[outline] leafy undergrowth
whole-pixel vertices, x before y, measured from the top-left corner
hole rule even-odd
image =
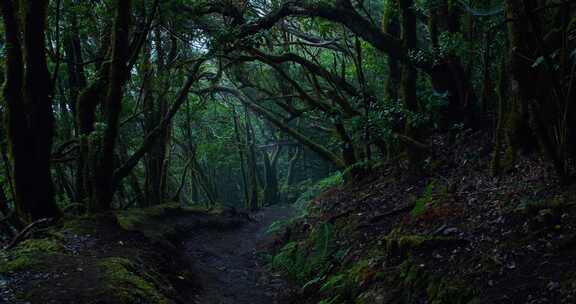
[[[175,241],[183,233],[206,227],[222,228],[238,226],[246,222],[241,216],[223,211],[204,211],[200,209],[183,208],[176,205],[162,205],[147,209],[121,212],[114,214],[67,219],[58,226],[35,232],[32,238],[22,242],[8,252],[0,252],[0,297],[11,303],[101,303],[124,304],[147,303],[153,304],[190,303],[189,299],[200,291],[201,286],[191,270],[189,263]]]
[[[310,202],[307,214],[287,227],[281,238],[283,242],[274,246],[270,266],[299,286],[299,303],[337,304],[438,303],[574,303],[576,294],[576,186],[560,187],[540,160],[522,156],[508,165],[506,173],[497,179],[489,175],[490,156],[490,138],[485,134],[476,132],[449,144],[446,136],[434,136],[433,141],[433,157],[428,160],[424,173],[413,176],[402,162],[390,165],[361,181],[327,190]]]

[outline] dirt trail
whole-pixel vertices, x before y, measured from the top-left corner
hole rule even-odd
[[[195,272],[200,276],[204,290],[204,294],[195,299],[198,304],[283,304],[287,302],[282,299],[288,287],[281,279],[269,273],[264,267],[261,260],[257,255],[257,249],[258,244],[265,241],[269,236],[265,232],[273,222],[288,218],[295,212],[289,207],[278,206],[264,209],[253,217],[257,220],[237,229],[220,231],[216,230],[203,231],[184,241],[184,245],[187,253],[192,260]]]

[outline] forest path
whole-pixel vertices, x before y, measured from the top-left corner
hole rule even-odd
[[[294,214],[294,210],[287,206],[275,206],[264,209],[253,216],[256,220],[236,229],[203,231],[185,240],[184,244],[187,255],[191,258],[195,273],[201,278],[204,289],[204,293],[196,298],[194,303],[209,304],[281,304],[286,302],[282,299],[287,290],[286,284],[279,278],[268,272],[257,255],[257,246],[271,237],[266,231],[271,224],[279,220],[287,219]]]

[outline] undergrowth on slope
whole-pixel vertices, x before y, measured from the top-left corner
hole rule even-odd
[[[318,195],[327,190],[338,186],[343,183],[343,175],[340,173],[335,173],[335,174],[325,178],[317,182],[312,186],[305,192],[297,199],[294,205],[298,211],[302,214],[307,214],[309,203],[314,200]]]
[[[330,263],[329,259],[333,250],[333,227],[329,224],[323,224],[316,228],[311,233],[309,238],[304,241],[295,241],[287,243],[273,259],[271,264],[273,269],[283,274],[292,281],[309,283],[320,280],[328,270]]]
[[[419,218],[423,215],[428,211],[437,207],[442,203],[448,200],[449,195],[447,187],[438,183],[436,180],[431,180],[427,185],[424,190],[423,194],[419,197],[415,199],[413,208],[411,211],[411,215],[413,219]]]
[[[267,230],[267,234],[273,234],[282,231],[283,229],[296,223],[301,219],[307,216],[311,202],[321,193],[329,189],[342,185],[343,181],[343,175],[339,172],[318,181],[312,185],[309,185],[309,181],[304,182],[307,186],[307,190],[300,194],[293,205],[293,206],[296,211],[296,215],[290,218],[273,222]]]
[[[375,242],[364,244],[362,252],[355,251],[342,244],[347,244],[346,240],[353,238],[356,231],[350,220],[341,220],[331,223],[322,220],[312,224],[303,234],[294,236],[271,258],[271,267],[301,288],[300,294],[305,303],[330,304],[414,303],[421,301],[437,304],[453,304],[474,303],[476,292],[459,282],[436,277],[414,260],[413,256],[422,252],[427,252],[442,248],[456,247],[466,244],[464,240],[450,237],[407,234],[396,228]],[[432,180],[427,185],[420,196],[414,199],[414,207],[410,214],[411,219],[417,219],[432,212],[449,202],[451,197],[446,186]],[[311,203],[319,199],[311,197],[312,193],[307,193],[301,197],[300,202],[306,211],[305,216],[316,214]],[[319,187],[324,191],[330,189],[329,185],[340,185],[342,176],[333,176],[323,181]],[[277,225],[270,229],[278,232],[284,226]],[[388,295],[377,294],[384,289],[392,292]],[[319,196],[323,191],[315,191]]]

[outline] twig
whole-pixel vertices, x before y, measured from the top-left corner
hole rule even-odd
[[[16,235],[8,245],[4,247],[4,250],[9,250],[13,248],[26,238],[31,230],[36,227],[42,224],[51,222],[54,218],[46,218],[35,221],[27,226],[20,232]]]
[[[373,217],[368,220],[368,222],[373,223],[377,223],[388,217],[394,216],[400,214],[410,211],[414,208],[415,204],[412,204],[412,203],[405,206],[398,208],[386,213],[379,215]]]

